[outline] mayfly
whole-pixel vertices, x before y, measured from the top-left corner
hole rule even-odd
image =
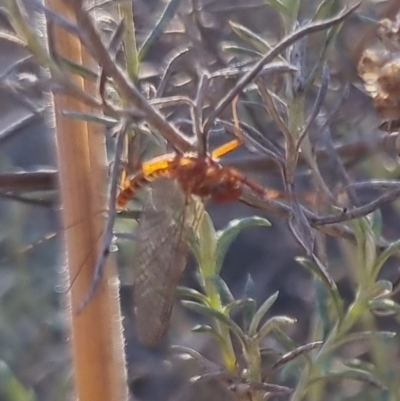
[[[142,212],[139,224],[135,252],[134,285],[134,303],[138,338],[144,344],[150,346],[156,344],[164,335],[168,327],[177,285],[185,267],[188,248],[188,235],[196,229],[200,223],[203,209],[198,202],[196,207],[195,197],[205,200],[209,199],[219,202],[239,200],[245,186],[263,197],[278,198],[278,191],[269,190],[248,179],[239,171],[233,168],[223,166],[216,161],[222,156],[236,149],[242,142],[236,139],[217,148],[209,155],[201,156],[197,153],[189,153],[181,154],[171,153],[160,156],[143,163],[139,171],[124,182],[123,187],[117,198],[117,208],[122,209],[137,193],[140,188],[153,183],[149,198]]]

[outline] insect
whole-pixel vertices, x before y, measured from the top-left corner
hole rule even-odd
[[[134,288],[134,303],[138,338],[144,344],[150,346],[156,344],[164,335],[168,327],[177,285],[185,267],[188,248],[188,236],[191,230],[195,230],[201,220],[201,208],[193,206],[193,195],[205,200],[211,199],[217,202],[224,202],[238,200],[242,193],[243,187],[246,186],[261,195],[270,198],[279,198],[278,191],[269,190],[248,179],[239,171],[230,167],[225,167],[218,163],[218,158],[236,149],[242,142],[236,139],[217,148],[209,155],[201,156],[196,153],[175,154],[171,153],[155,158],[143,163],[139,171],[126,180],[117,198],[117,208],[124,208],[142,187],[152,183],[152,190],[143,210],[140,218],[135,251]]]

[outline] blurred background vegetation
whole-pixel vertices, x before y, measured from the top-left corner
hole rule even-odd
[[[0,400],[66,400],[71,387],[71,372],[66,315],[62,307],[64,287],[60,275],[65,265],[60,225],[58,197],[54,173],[57,168],[52,122],[46,121],[44,108],[47,100],[38,84],[39,69],[29,54],[13,43],[0,39],[0,116],[0,188],[10,172],[45,172],[43,182],[33,191],[27,191],[29,198],[43,201],[36,204],[14,200],[6,189],[0,201],[0,358]],[[245,27],[272,44],[283,34],[277,10],[263,0],[236,0],[170,1],[175,7],[162,35],[152,44],[141,63],[138,85],[143,92],[157,86],[167,65],[174,59],[164,96],[183,95],[195,98],[198,65],[214,71],[263,52],[246,34]],[[305,254],[289,231],[286,219],[259,211],[246,205],[237,202],[223,205],[210,204],[208,210],[217,229],[224,228],[231,220],[256,214],[269,218],[273,227],[255,227],[244,230],[229,249],[221,273],[235,297],[243,297],[248,274],[254,281],[253,294],[259,303],[279,290],[279,296],[269,312],[270,316],[285,315],[298,320],[286,332],[299,345],[310,341],[318,314],[315,294],[319,287],[308,271],[295,262],[294,258]],[[335,108],[347,87],[349,91],[328,126],[335,146],[355,145],[346,154],[347,172],[353,181],[373,179],[398,179],[399,169],[393,140],[377,128],[381,123],[356,71],[363,49],[376,43],[376,22],[385,17],[393,18],[400,7],[397,1],[365,1],[357,12],[347,19],[329,55],[331,81],[324,107],[326,113]],[[186,399],[198,400],[228,397],[218,386],[190,386],[186,380],[196,372],[186,365],[165,363],[168,346],[173,343],[189,346],[210,357],[215,352],[208,335],[190,332],[191,326],[203,320],[176,304],[169,335],[156,350],[146,350],[135,339],[131,292],[124,282],[128,282],[132,265],[132,244],[122,243],[117,256],[122,278],[121,298],[124,315],[127,359],[130,366],[130,389],[136,398],[146,400]],[[339,241],[328,237],[328,256],[330,272],[346,305],[353,300],[357,280],[352,269],[352,251]],[[268,187],[282,189],[280,173],[258,152],[242,149],[223,159],[223,164],[231,164]],[[387,393],[372,383],[346,380],[334,382],[328,389],[330,400],[388,400]],[[159,19],[168,2],[161,0],[134,0],[136,38],[139,44],[143,43]],[[279,137],[278,129],[264,111],[255,112],[254,108],[242,106],[241,117],[275,140]],[[399,201],[382,208],[382,234],[389,242],[399,238]],[[395,383],[400,374],[398,366],[399,343],[397,338],[384,345],[385,373]],[[368,341],[350,343],[341,352],[344,359],[358,358],[367,365],[371,360]],[[234,81],[224,80],[209,89],[205,103],[211,106],[234,85]],[[310,36],[307,51],[307,64],[310,69],[317,59],[324,39],[322,35]],[[394,257],[385,266],[379,277],[396,283],[399,274],[398,258]],[[105,1],[101,8],[102,28],[106,33],[115,28],[111,19],[113,3]],[[299,21],[309,20],[322,0],[302,0]],[[378,329],[398,332],[398,315],[377,317]],[[297,180],[299,193],[313,191],[306,167],[299,166]],[[329,159],[320,165],[327,182],[334,186],[336,177]],[[193,260],[191,259],[183,282],[190,287],[196,287]],[[188,118],[186,111],[176,108],[169,113],[176,120]],[[5,14],[0,13],[1,28],[12,31]],[[211,137],[211,147],[227,140],[227,135]],[[269,338],[265,347],[279,350],[279,343]],[[361,193],[364,202],[373,199],[374,190]],[[316,86],[310,93],[310,109],[318,91]],[[338,12],[348,2],[333,2]],[[53,232],[60,234],[49,240],[41,240]],[[249,104],[255,100],[249,92],[246,96]],[[254,51],[240,54],[240,47]],[[316,126],[310,137],[318,135]],[[191,128],[181,124],[184,131]]]

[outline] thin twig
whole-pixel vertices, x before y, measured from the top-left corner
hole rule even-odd
[[[85,298],[79,308],[80,313],[90,301],[98,288],[102,280],[105,265],[105,261],[108,256],[113,238],[113,226],[115,221],[116,211],[116,200],[120,175],[121,158],[125,142],[126,133],[129,127],[129,121],[124,121],[121,126],[119,131],[116,145],[114,166],[111,178],[110,189],[108,204],[108,212],[102,246],[100,251],[94,268],[93,279],[92,283]]]
[[[337,215],[331,215],[320,217],[312,218],[311,221],[313,225],[318,226],[344,222],[368,215],[369,214],[387,204],[396,201],[400,196],[400,188],[399,188],[388,193],[383,195],[371,202],[363,206],[349,210],[345,210],[341,213]]]
[[[239,123],[240,128],[243,136],[246,141],[250,142],[251,146],[255,149],[264,154],[268,157],[273,160],[279,165],[284,164],[284,159],[280,155],[269,149],[253,138],[254,134],[261,136],[262,139],[264,139],[262,136],[255,128],[243,123]],[[231,122],[224,120],[218,119],[217,121],[225,127],[225,129],[235,134],[235,126]],[[246,132],[246,131],[251,129],[252,135]]]
[[[323,68],[321,85],[316,98],[312,111],[304,128],[298,139],[296,146],[296,151],[299,151],[301,144],[308,133],[311,126],[314,122],[320,111],[323,103],[326,97],[328,87],[330,79],[329,68],[325,65]]]
[[[273,61],[273,60],[292,44],[301,38],[311,34],[328,28],[342,21],[356,9],[360,6],[361,2],[359,2],[348,9],[343,11],[335,17],[307,25],[285,37],[272,49],[257,62],[251,71],[245,74],[228,94],[222,98],[213,111],[206,122],[203,131],[207,133],[214,121],[238,94],[255,78],[266,64]]]
[[[241,75],[242,75],[251,71],[252,67],[248,66],[239,67],[234,66],[228,67],[214,72],[209,75],[211,79],[223,77],[224,78],[236,78]],[[271,63],[263,67],[258,76],[263,76],[277,73],[279,74],[292,73],[298,70],[296,68],[287,63],[279,62],[274,62],[276,63]]]
[[[193,116],[192,115],[193,125],[193,130],[197,139],[198,145],[198,155],[206,155],[208,150],[208,136],[202,132],[203,120],[203,103],[205,92],[209,85],[210,81],[210,77],[208,71],[202,71],[200,75],[196,96],[194,103]]]
[[[277,109],[274,101],[272,97],[270,92],[264,86],[261,80],[256,80],[256,84],[266,107],[273,120],[277,126],[284,136],[286,141],[291,141],[291,135],[288,127],[281,117]]]
[[[112,78],[123,98],[131,103],[145,114],[147,122],[157,131],[161,133],[169,143],[184,151],[189,151],[195,148],[189,141],[177,128],[170,124],[160,112],[150,105],[148,101],[133,84],[127,78],[118,65],[116,64],[103,43],[93,24],[90,16],[82,7],[81,1],[72,0],[67,3],[74,10],[81,32],[81,39],[88,49],[99,63],[109,77]]]
[[[186,96],[176,95],[178,96],[174,96],[159,98],[157,98],[149,100],[149,104],[153,106],[155,106],[160,109],[163,108],[167,107],[171,107],[183,104],[187,104],[191,109],[195,109],[195,104],[192,99]]]
[[[162,74],[158,87],[156,91],[156,97],[161,97],[163,94],[165,90],[168,80],[172,73],[172,68],[175,63],[184,55],[189,51],[189,48],[185,47],[184,49],[180,48],[174,52],[173,56],[166,62],[163,74]]]

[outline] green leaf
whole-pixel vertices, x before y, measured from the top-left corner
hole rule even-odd
[[[252,274],[247,274],[247,278],[245,286],[244,293],[245,298],[250,298],[255,299],[256,295],[256,287],[253,279],[251,275]]]
[[[190,249],[198,265],[200,266],[201,260],[200,247],[200,243],[198,239],[193,236],[194,237],[190,238],[189,243]]]
[[[194,253],[200,268],[203,277],[206,278],[215,274],[219,274],[215,267],[216,255],[218,243],[217,234],[214,227],[213,223],[208,213],[205,212],[202,219],[198,232],[198,236],[197,249]]]
[[[82,77],[82,78],[87,79],[91,81],[96,81],[99,77],[98,73],[95,72],[86,67],[64,57],[61,57],[60,61],[61,61],[64,66],[72,73]]]
[[[252,49],[250,49],[234,44],[229,44],[227,43],[222,45],[222,50],[225,52],[230,53],[236,55],[244,56],[248,56],[254,58],[260,58],[263,54],[259,52]]]
[[[69,118],[77,120],[85,121],[102,125],[106,127],[112,127],[117,125],[118,121],[118,120],[114,119],[114,118],[101,115],[97,115],[66,110],[62,112],[62,115]]]
[[[382,389],[387,390],[386,386],[369,372],[358,369],[347,368],[342,370],[339,372],[329,372],[324,375],[315,378],[310,382],[313,383],[323,380],[349,380],[349,379],[368,383]]]
[[[237,312],[244,311],[249,308],[253,308],[255,305],[255,300],[248,298],[246,299],[242,299],[236,300],[228,304],[224,307],[224,313],[228,315],[229,316],[234,312],[239,313]]]
[[[343,361],[343,364],[347,367],[353,369],[364,371],[371,373],[375,370],[375,366],[371,363],[366,362],[361,360],[357,358],[353,358],[351,359],[347,359]]]
[[[257,334],[258,341],[260,341],[269,334],[272,330],[286,326],[290,324],[294,324],[297,320],[286,316],[275,316],[265,322],[263,326],[260,329]]]
[[[299,10],[300,8],[300,4],[301,0],[282,0],[281,2],[287,11],[286,10],[286,14],[283,10],[284,9],[279,9],[279,11],[284,19],[285,22],[286,34],[290,33],[289,28],[293,29],[298,19]],[[272,3],[277,3],[277,0],[273,0],[273,1],[267,0],[267,2],[271,4],[271,6],[277,7]]]
[[[389,316],[399,314],[400,310],[400,305],[396,302],[390,299],[375,299],[368,302],[369,307],[376,315],[383,316]]]
[[[222,304],[225,305],[234,302],[235,300],[227,285],[223,279],[220,276],[216,275],[212,275],[207,278],[207,279],[211,281],[217,290],[220,296]]]
[[[316,279],[314,280],[315,296],[316,307],[320,323],[322,326],[322,338],[325,339],[327,338],[331,330],[334,323],[334,320],[329,308],[330,304],[330,296],[329,291],[327,291],[325,286],[320,280]]]
[[[277,10],[283,16],[290,16],[291,13],[290,12],[287,6],[282,2],[278,0],[266,0],[266,3]],[[286,4],[287,0],[285,2]]]
[[[26,48],[27,44],[22,40],[16,36],[10,33],[3,30],[0,30],[0,40],[4,40],[19,46],[23,48]]]
[[[243,328],[245,332],[248,332],[248,330],[256,312],[256,302],[254,301],[253,303],[246,306],[243,311]],[[255,298],[255,285],[250,274],[248,274],[245,286],[244,294],[245,298],[254,300]]]
[[[304,267],[312,273],[315,277],[321,281],[331,296],[332,302],[335,307],[336,313],[338,319],[342,319],[343,315],[343,303],[337,288],[336,284],[331,279],[331,285],[328,283],[324,274],[318,266],[312,261],[306,258],[302,257],[296,257],[295,260]]]
[[[194,327],[193,327],[191,331],[197,333],[204,333],[211,334],[217,341],[220,345],[223,345],[225,342],[223,338],[215,329],[208,325],[198,325]]]
[[[370,223],[372,233],[375,240],[377,242],[381,239],[382,231],[382,214],[379,208],[372,213],[366,216],[368,220]]]
[[[393,284],[391,281],[385,280],[380,280],[375,283],[369,291],[369,298],[375,298],[388,297],[392,292],[393,288]]]
[[[217,319],[221,323],[231,330],[237,337],[244,347],[246,341],[246,336],[238,325],[232,320],[227,316],[220,312],[216,310],[201,304],[195,302],[189,301],[182,301],[182,304],[187,308],[195,312],[205,316]]]
[[[279,292],[277,291],[265,301],[257,311],[250,325],[248,333],[249,336],[252,337],[256,334],[257,331],[261,321],[264,317],[265,315],[275,302],[279,294]]]
[[[298,346],[295,341],[293,341],[291,337],[286,334],[280,327],[276,327],[275,329],[274,327],[273,333],[276,339],[283,347],[285,349],[288,351],[291,351],[297,348]]]
[[[168,23],[172,20],[176,13],[179,7],[181,0],[170,0],[166,6],[161,16],[157,22],[154,28],[146,38],[143,43],[139,50],[138,55],[139,60],[143,60],[146,55],[151,48],[151,47],[160,37],[164,32],[164,30]]]
[[[177,288],[177,295],[181,298],[186,298],[193,299],[205,305],[208,305],[208,298],[203,294],[193,289],[187,287],[179,286]]]
[[[383,266],[390,257],[397,253],[400,249],[400,239],[392,243],[378,256],[373,269],[373,273],[374,277],[377,277],[379,273]]]
[[[267,53],[271,50],[271,46],[264,39],[254,32],[247,28],[242,25],[232,21],[229,21],[229,24],[234,32],[243,40],[250,45],[263,54]]]
[[[222,266],[223,261],[230,246],[233,241],[241,231],[245,228],[255,226],[271,226],[270,222],[266,219],[259,217],[255,216],[246,218],[233,220],[222,230],[218,231],[217,236],[217,249],[215,269],[215,274],[219,274]]]
[[[343,26],[343,22],[342,22],[328,30],[326,34],[326,38],[323,47],[319,53],[319,57],[312,71],[308,77],[304,86],[304,91],[306,91],[313,85],[315,80],[321,73],[323,66],[327,63],[327,59],[330,53],[330,51],[335,41]]]
[[[372,337],[381,340],[386,341],[392,339],[397,335],[395,332],[383,331],[363,331],[365,332],[360,332],[348,334],[334,343],[330,350],[331,351],[349,343],[363,341],[363,340],[370,341]]]
[[[322,20],[332,16],[337,12],[339,11],[339,7],[340,5],[338,1],[339,0],[323,0],[319,5],[312,19],[313,22],[320,20]]]
[[[0,360],[0,399],[3,401],[36,401],[36,397],[33,391],[24,387],[17,379],[13,373],[6,364],[6,363]]]
[[[376,248],[374,236],[372,230],[372,226],[370,222],[366,217],[351,221],[351,225],[357,238],[357,250],[359,257],[357,264],[357,278],[361,284],[362,283],[376,280],[372,276],[376,262]]]
[[[303,356],[308,353],[317,348],[319,348],[323,345],[323,341],[318,341],[301,346],[300,346],[282,356],[279,360],[274,363],[271,368],[270,371],[274,371],[278,369],[287,363],[301,356]]]

